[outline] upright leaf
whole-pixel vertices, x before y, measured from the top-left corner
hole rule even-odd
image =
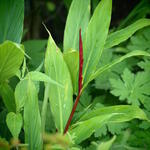
[[[86,36],[84,41],[83,44],[84,66],[83,64],[83,83],[87,82],[92,73],[94,72],[98,63],[104,47],[105,41],[106,40],[109,28],[111,17],[112,0],[102,0],[98,5],[94,12],[94,13],[90,21],[86,32]]]
[[[79,63],[79,52],[74,50],[70,50],[72,51],[69,51],[65,53],[64,53],[63,57],[64,55],[64,59],[67,65],[70,72],[72,82],[73,88],[74,95],[75,93],[77,96],[78,90],[78,77]]]
[[[46,53],[45,64],[45,68],[46,74],[52,78],[52,79],[61,84],[64,88],[58,86],[50,83],[49,86],[50,84],[49,96],[51,109],[53,114],[56,126],[62,134],[70,114],[72,108],[73,100],[73,91],[71,79],[69,71],[65,62],[63,56],[61,52],[58,48],[50,35],[48,42],[48,45]]]
[[[70,50],[71,48],[77,50],[79,49],[79,39],[78,32],[79,34],[79,29],[82,28],[82,33],[83,35],[87,27],[89,21],[90,15],[90,0],[73,0],[69,10],[69,12],[66,23],[64,35],[64,50],[65,52]]]
[[[3,101],[5,105],[5,106],[9,112],[15,112],[16,110],[15,100],[14,95],[13,89],[6,83],[2,83],[1,85],[0,83],[0,96],[1,96]]]
[[[19,114],[16,114],[12,112],[8,113],[6,120],[7,125],[10,131],[14,138],[18,138],[19,134],[21,130],[22,124],[23,123],[21,114],[17,113]]]
[[[26,89],[27,96],[25,101],[24,110],[24,122],[25,138],[25,142],[29,144],[29,149],[32,150],[41,150],[42,148],[42,134],[41,123],[41,119],[39,110],[38,101],[38,95],[34,84],[29,78],[28,83]]]
[[[120,105],[116,106],[113,106],[101,108],[99,108],[90,112],[85,114],[80,120],[79,122],[78,122],[70,128],[70,133],[75,136],[74,140],[76,144],[78,144],[92,135],[96,130],[100,128],[107,123],[111,123],[111,122],[115,123],[119,123],[129,121],[136,118],[144,120],[148,120],[148,119],[142,109],[139,108],[134,106],[126,105]]]
[[[24,11],[24,0],[1,0],[0,3],[0,43],[2,43],[6,40],[9,40],[18,43],[22,42],[21,41],[23,30]]]
[[[4,43],[0,45],[0,82],[1,82],[8,79],[17,73],[18,70],[23,60],[24,54],[22,48],[18,45],[12,42],[8,41],[4,42]]]

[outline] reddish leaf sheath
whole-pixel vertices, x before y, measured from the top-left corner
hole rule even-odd
[[[76,99],[70,115],[66,125],[65,127],[64,134],[68,131],[69,127],[75,111],[81,95],[82,87],[82,77],[83,63],[83,46],[82,41],[81,30],[80,28],[79,35],[79,73],[78,88],[78,95]]]

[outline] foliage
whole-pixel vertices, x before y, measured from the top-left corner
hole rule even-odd
[[[18,1],[6,0],[3,5],[0,5],[0,44],[0,103],[0,149],[10,149],[14,148],[19,149],[41,150],[56,149],[66,149],[77,150],[82,149],[86,150],[99,149],[105,150],[112,149],[121,149],[125,150],[134,149],[149,149],[150,145],[149,141],[150,129],[149,118],[150,120],[150,105],[149,101],[150,93],[150,82],[149,78],[150,72],[150,61],[149,57],[150,41],[150,19],[145,15],[149,14],[150,4],[147,0],[140,2],[118,27],[111,30],[110,27],[112,11],[112,0],[90,1],[85,0],[81,1],[77,0],[66,0],[64,1],[69,9],[64,34],[63,45],[60,49],[55,42],[51,34],[45,26],[49,36],[48,40],[35,40],[21,41],[23,33],[24,0]],[[54,2],[47,2],[47,7],[51,12],[55,10]],[[142,10],[146,8],[141,14],[138,10]],[[91,13],[91,8],[96,10]],[[63,51],[60,50],[63,46]]]

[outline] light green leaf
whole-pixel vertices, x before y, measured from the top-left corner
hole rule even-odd
[[[28,80],[24,80],[20,81],[17,85],[15,89],[15,96],[16,108],[16,112],[20,112],[23,107],[24,107],[25,101],[27,97],[27,86]]]
[[[46,52],[45,64],[45,68],[46,74],[54,80],[62,85],[63,85],[64,88],[59,87],[53,84],[48,84],[50,85],[49,94],[50,104],[53,116],[54,116],[55,123],[57,128],[59,132],[63,133],[64,128],[71,112],[73,103],[73,91],[71,79],[69,71],[65,62],[62,54],[58,47],[56,45],[51,36],[51,34],[48,41],[48,46]]]
[[[137,107],[128,105],[117,105],[119,106],[114,106],[99,108],[90,112],[85,114],[80,120],[79,122],[78,122],[70,128],[69,132],[73,135],[75,136],[74,140],[76,144],[78,144],[92,135],[95,131],[96,130],[100,128],[107,123],[119,123],[129,121],[133,119],[149,120],[143,111],[143,110]]]
[[[24,122],[25,138],[25,142],[29,144],[29,149],[32,150],[41,150],[42,148],[42,136],[41,121],[39,109],[38,102],[38,94],[36,90],[36,88],[34,84],[31,80],[28,80],[26,89],[25,93],[27,93],[27,94],[24,107]]]
[[[16,108],[14,94],[13,90],[7,83],[3,83],[1,84],[0,85],[0,96],[1,96],[6,108],[7,108],[7,109],[10,113],[11,111],[14,112],[16,111]]]
[[[69,10],[69,12],[66,23],[64,35],[64,50],[65,52],[70,50],[71,48],[77,50],[79,49],[79,30],[81,27],[82,31],[82,35],[84,35],[84,33],[87,27],[89,21],[90,15],[90,0],[73,0]]]
[[[0,3],[0,11],[1,9],[0,18],[0,43],[2,43],[6,40],[9,40],[18,43],[22,42],[21,41],[23,30],[24,12],[24,0],[1,0]]]
[[[137,21],[125,28],[118,31],[114,32],[109,35],[108,36],[104,47],[106,48],[104,49],[107,49],[117,45],[131,37],[134,33],[140,29],[150,25],[150,19],[141,19]]]
[[[17,73],[18,70],[23,60],[24,54],[22,48],[21,49],[20,45],[14,43],[9,41],[8,41],[4,42],[4,43],[0,45],[0,82],[1,82],[8,79]]]
[[[86,36],[84,40],[83,38],[83,53],[84,57],[83,72],[83,83],[85,83],[87,82],[89,78],[95,70],[98,63],[103,50],[104,46],[107,36],[109,28],[111,17],[112,0],[102,0],[98,5],[94,12],[94,13],[88,25],[87,31],[86,32]]]
[[[77,96],[78,90],[78,77],[79,63],[79,53],[80,52],[74,50],[64,53],[64,59],[67,65],[70,72],[71,77],[72,81],[73,88],[74,94],[76,94]]]
[[[18,138],[19,134],[20,133],[23,122],[22,117],[20,113],[16,114],[13,112],[11,112],[7,114],[6,121],[8,127],[10,131],[14,138]]]
[[[116,137],[115,135],[112,139],[106,142],[102,142],[97,148],[97,150],[109,150],[111,147],[116,138]]]
[[[50,77],[45,74],[41,72],[35,71],[31,71],[33,72],[29,72],[26,77],[25,79],[31,79],[33,81],[41,81],[46,82],[59,86],[63,88],[63,86],[54,80],[50,78]]]
[[[93,74],[89,80],[84,86],[84,89],[87,85],[87,84],[98,76],[105,71],[106,71],[111,68],[115,65],[119,63],[128,58],[135,56],[150,56],[150,54],[144,51],[134,50],[136,51],[133,51],[129,53],[128,53],[125,55],[121,57],[116,59],[110,63],[106,65],[105,65],[102,67],[98,69],[97,70],[94,74],[93,72]]]

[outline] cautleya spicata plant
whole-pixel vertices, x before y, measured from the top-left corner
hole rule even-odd
[[[20,23],[15,32],[13,26],[11,31],[6,28],[7,34],[2,33],[3,37],[0,35],[0,42],[2,43],[0,46],[0,94],[7,110],[6,122],[13,138],[18,139],[22,128],[23,132],[23,139],[25,144],[17,143],[14,147],[19,148],[24,147],[31,150],[35,150],[48,149],[48,145],[53,149],[78,149],[81,143],[87,139],[98,129],[109,123],[118,123],[127,122],[136,119],[148,121],[148,119],[144,111],[138,107],[133,105],[118,105],[99,108],[85,111],[78,117],[74,116],[77,106],[84,91],[92,80],[129,57],[138,56],[150,57],[150,53],[140,50],[134,50],[124,55],[101,67],[98,67],[99,62],[103,53],[107,50],[127,40],[138,30],[150,25],[150,20],[145,18],[136,21],[130,25],[120,30],[109,33],[109,28],[111,19],[112,5],[112,0],[101,0],[97,6],[92,16],[90,13],[90,0],[73,0],[69,10],[64,33],[63,52],[59,49],[48,30],[49,36],[44,61],[44,71],[40,72],[43,66],[43,61],[35,71],[28,71],[26,64],[25,56],[30,59],[30,57],[25,53],[23,45],[20,44],[21,35],[23,26],[23,12],[24,5],[22,0],[16,10],[13,18],[16,18],[18,12],[20,14],[21,18],[14,19],[11,25],[14,26],[19,19]],[[103,149],[107,147],[108,150],[117,137],[115,135],[110,141],[104,142],[97,146],[97,149]],[[11,77],[16,75],[20,80],[16,86],[14,92],[8,81]],[[45,135],[47,122],[54,123],[54,130],[50,132],[54,135]],[[40,90],[40,81],[43,82],[45,87],[43,101],[39,100],[38,94]],[[10,1],[6,0],[4,5],[15,6],[17,1],[10,3]],[[47,118],[47,114],[52,114],[53,120]],[[4,23],[10,24],[6,19]],[[23,63],[21,70],[19,69],[22,63]],[[76,97],[74,102],[73,94]],[[8,150],[10,147],[7,142]]]

